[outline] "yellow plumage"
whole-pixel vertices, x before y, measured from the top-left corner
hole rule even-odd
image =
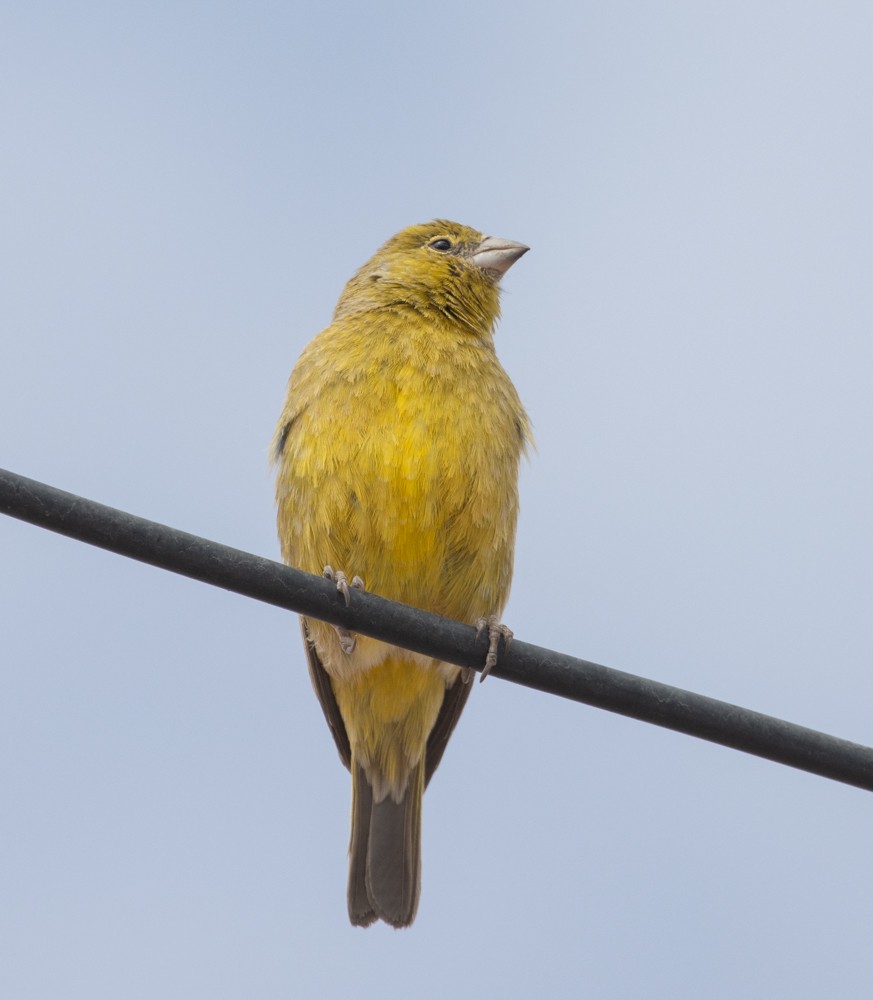
[[[335,310],[333,322],[308,345],[294,369],[275,440],[279,537],[286,562],[317,574],[327,566],[362,579],[368,591],[472,624],[501,612],[509,593],[518,503],[516,470],[529,436],[529,424],[515,390],[496,357],[492,333],[498,317],[499,277],[527,248],[447,221],[407,228],[387,242],[349,281]],[[347,653],[336,628],[308,618],[302,623],[313,682],[345,763],[353,773],[353,803],[349,907],[351,922],[365,925],[378,918],[399,927],[413,922],[419,894],[421,796],[470,691],[458,668],[358,635]]]

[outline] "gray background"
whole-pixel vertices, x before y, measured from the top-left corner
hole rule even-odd
[[[267,556],[278,557],[266,452],[291,366],[305,343],[327,322],[344,280],[395,230],[442,215],[534,248],[507,276],[498,349],[533,417],[539,450],[523,472],[515,589],[505,617],[520,637],[864,742],[873,742],[871,467],[872,10],[869,3],[758,3],[374,4],[23,4],[0,15],[0,110],[2,114],[0,464],[71,491]],[[424,897],[412,931],[351,930],[344,911],[349,785],[310,689],[293,616],[5,519],[0,520],[0,841],[0,975],[8,998],[264,997],[868,997],[873,966],[872,798],[863,792],[494,680],[477,689],[425,802]]]

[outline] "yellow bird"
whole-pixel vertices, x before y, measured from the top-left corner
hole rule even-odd
[[[446,220],[408,227],[389,240],[346,284],[329,326],[310,342],[295,366],[272,447],[277,466],[278,529],[284,560],[304,570],[329,576],[349,600],[349,585],[473,625],[488,623],[493,663],[502,627],[495,625],[510,590],[518,504],[518,463],[530,439],[529,422],[516,391],[496,356],[492,332],[499,316],[499,279],[528,248]],[[312,682],[343,761],[353,775],[348,906],[351,924],[366,926],[379,918],[398,928],[413,923],[420,893],[422,795],[468,698],[470,674],[460,668],[311,619],[301,619]]]

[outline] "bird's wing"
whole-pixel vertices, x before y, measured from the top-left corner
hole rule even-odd
[[[346,729],[334,694],[329,676],[321,662],[314,645],[309,635],[305,621],[301,617],[301,624],[310,677],[312,684],[321,706],[329,728],[336,744],[341,761],[347,769],[351,769],[351,749]]]
[[[427,741],[425,771],[425,785],[429,781],[440,762],[449,739],[456,725],[472,689],[472,683],[464,680],[465,672],[460,672],[451,686],[447,688],[437,719]]]

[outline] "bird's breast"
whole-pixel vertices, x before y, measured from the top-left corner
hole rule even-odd
[[[392,344],[377,345],[357,363],[338,365],[306,361],[296,390],[295,413],[286,436],[279,469],[280,531],[286,560],[316,573],[327,563],[363,578],[368,591],[467,621],[500,610],[509,591],[517,506],[517,471],[526,421],[516,393],[491,349],[463,341],[455,350],[391,350]]]

